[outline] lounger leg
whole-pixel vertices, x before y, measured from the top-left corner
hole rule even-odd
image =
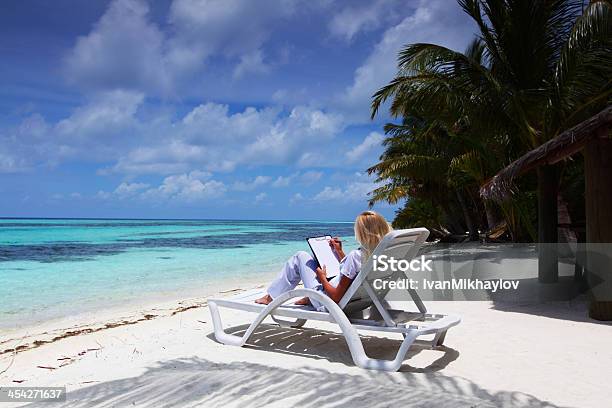
[[[216,340],[224,344],[239,346],[243,346],[245,342],[242,337],[237,336],[229,334],[224,331],[223,326],[219,312],[217,304],[212,301],[208,301],[208,306],[212,317],[215,336]]]
[[[288,292],[275,299],[264,309],[260,313],[247,329],[243,336],[238,336],[226,333],[224,330],[217,304],[210,299],[208,303],[213,322],[215,337],[218,341],[224,344],[238,346],[243,346],[249,338],[266,317],[273,314],[274,310],[289,300],[295,297],[304,296],[314,293],[319,296],[324,297],[319,292],[308,289],[300,289]],[[281,321],[284,323],[290,324],[294,327],[301,327],[307,321],[304,319],[298,319],[294,322],[289,322]],[[332,302],[329,298],[325,296],[326,300]]]
[[[448,330],[444,330],[444,331],[439,332],[436,334],[436,338],[434,340],[434,346],[442,346],[444,342],[447,331]]]
[[[345,335],[354,362],[359,368],[387,371],[397,371],[401,366],[404,360],[406,354],[418,335],[416,331],[405,335],[394,360],[383,360],[373,359],[367,356],[360,339],[359,338],[350,340],[348,336]],[[359,345],[349,343],[349,340],[353,342],[358,341]]]
[[[282,327],[295,328],[299,328],[303,327],[307,320],[305,319],[297,319],[293,322],[285,320],[279,319],[273,315],[271,315],[272,320]]]

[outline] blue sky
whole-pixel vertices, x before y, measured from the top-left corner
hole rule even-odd
[[[381,154],[382,126],[389,118],[382,116],[371,122],[368,109],[371,95],[394,76],[396,52],[408,42],[433,42],[463,51],[476,29],[454,0],[372,0],[368,1],[294,0],[146,0],[86,1],[4,0],[0,16],[0,216],[186,218],[309,219],[351,219],[367,206],[367,193],[376,186],[365,171]],[[396,207],[380,205],[374,208],[391,218]]]

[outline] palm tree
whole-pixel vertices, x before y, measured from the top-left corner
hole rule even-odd
[[[414,88],[408,90],[416,97],[413,103],[392,105],[391,109],[395,116],[404,116],[404,124],[399,126],[390,124],[385,127],[385,131],[392,136],[385,143],[387,148],[379,164],[370,168],[368,172],[378,174],[378,181],[390,181],[373,192],[372,202],[384,200],[394,203],[408,195],[412,201],[419,199],[418,203],[406,205],[421,208],[424,200],[439,208],[435,202],[441,200],[448,205],[439,209],[447,223],[454,224],[452,214],[463,213],[466,225],[459,230],[468,230],[472,239],[478,239],[478,231],[490,230],[499,223],[493,203],[482,202],[476,193],[482,181],[496,173],[498,164],[506,158],[506,140],[481,137],[476,126],[468,126],[468,118],[463,111],[468,103],[461,100],[464,92],[459,85],[439,76],[430,75],[425,89],[421,89],[422,83],[413,82]],[[464,59],[475,65],[482,65],[484,48],[481,40],[474,40],[463,55]],[[473,214],[474,210],[487,215],[485,225]],[[518,226],[511,224],[511,236],[518,237]],[[434,180],[437,186],[436,192],[423,187],[430,186]],[[461,211],[454,211],[452,203],[460,207]],[[412,211],[402,213],[405,220]],[[473,95],[471,104],[478,106]],[[433,196],[423,197],[424,193],[432,193]],[[451,69],[462,69],[457,65]],[[393,102],[399,102],[401,98],[396,98]],[[411,179],[404,175],[411,174]],[[423,181],[424,176],[429,182]],[[452,196],[447,196],[449,190]]]
[[[398,76],[374,95],[372,105],[372,118],[387,99],[392,98],[389,112],[396,117],[426,111],[426,117],[435,117],[449,128],[464,127],[477,138],[490,140],[490,144],[502,146],[504,160],[499,163],[499,168],[572,126],[586,119],[610,103],[612,70],[612,21],[610,13],[612,0],[593,0],[587,5],[581,0],[458,0],[459,4],[478,26],[479,34],[472,53],[463,54],[435,44],[410,44],[398,54]],[[557,166],[543,166],[538,171],[538,242],[557,242],[557,204],[559,173]],[[555,281],[557,274],[557,258],[540,256],[540,280]]]
[[[478,238],[477,230],[481,228],[474,212],[466,202],[466,195],[469,186],[457,183],[449,188],[448,173],[456,156],[465,149],[458,139],[450,136],[443,126],[435,121],[429,122],[417,117],[407,117],[401,125],[388,124],[384,129],[389,136],[384,142],[386,148],[379,163],[368,169],[369,174],[377,173],[377,181],[386,183],[372,192],[370,206],[379,201],[386,201],[394,204],[408,196],[412,198],[402,216],[430,227],[437,236],[444,236],[450,234],[463,234],[467,229],[473,238]],[[464,223],[457,221],[455,215],[458,210],[464,215]],[[477,186],[473,185],[472,194],[476,192]]]

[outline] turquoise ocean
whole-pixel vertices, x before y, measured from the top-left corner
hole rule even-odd
[[[264,283],[276,273],[288,257],[298,250],[308,250],[306,237],[330,234],[343,237],[348,248],[355,247],[352,222],[294,221],[159,220],[59,219],[5,219],[0,219],[0,329],[23,327],[53,319],[156,298],[178,299],[209,294],[219,287],[237,287],[246,281]]]

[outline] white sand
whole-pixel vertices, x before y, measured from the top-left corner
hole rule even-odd
[[[262,327],[250,342],[251,346],[243,348],[222,345],[214,341],[210,316],[202,298],[183,304],[201,306],[173,314],[173,307],[160,307],[129,317],[136,321],[144,314],[157,314],[148,320],[112,328],[103,328],[103,324],[71,324],[99,331],[68,337],[14,354],[5,352],[0,357],[0,385],[45,386],[67,386],[69,399],[61,406],[304,406],[308,407],[329,406],[557,406],[598,407],[609,406],[612,396],[609,380],[612,372],[612,326],[585,319],[585,304],[563,302],[529,306],[503,305],[486,302],[430,302],[427,307],[434,312],[451,312],[463,316],[463,323],[449,331],[445,346],[438,350],[411,349],[400,373],[385,373],[363,370],[354,366],[345,343],[333,325],[309,321],[304,329],[282,329],[272,324]],[[401,341],[396,337],[378,338],[368,337],[364,339],[366,350],[374,357],[392,357]],[[4,339],[2,349],[32,343],[35,337],[48,340],[62,332],[41,327],[27,338]],[[222,309],[226,327],[243,327],[254,315]],[[125,319],[116,317],[107,321],[120,322]],[[41,407],[54,406],[49,403],[39,403]]]

